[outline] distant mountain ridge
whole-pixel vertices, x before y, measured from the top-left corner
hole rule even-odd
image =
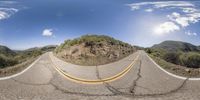
[[[159,43],[161,44],[156,44],[151,47],[151,48],[158,49],[163,49],[169,51],[175,51],[173,52],[180,51],[186,52],[193,51],[200,51],[200,46],[196,46],[190,43],[178,41],[165,41],[163,42]]]
[[[0,45],[0,54],[6,56],[12,56],[16,55],[16,52],[15,52],[9,48],[5,46]]]
[[[56,45],[46,45],[48,46],[39,47],[35,47],[24,50],[22,51],[32,51],[36,50],[49,51],[54,49],[58,46]]]

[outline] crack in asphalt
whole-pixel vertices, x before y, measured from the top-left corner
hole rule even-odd
[[[55,89],[56,90],[57,90],[63,93],[64,94],[78,95],[83,96],[116,96],[113,94],[95,94],[80,92],[75,92],[69,91],[65,89],[61,88],[58,86],[52,83],[51,84]]]
[[[133,82],[133,86],[129,88],[131,89],[129,90],[131,94],[132,93],[134,96],[135,94],[135,89],[137,85],[137,81],[138,82],[141,77],[142,79],[141,73],[140,75],[141,71],[141,67],[142,61],[140,60],[139,68],[138,69],[137,73],[137,77]]]
[[[185,85],[189,78],[186,79],[181,83],[182,84],[177,87],[177,88],[167,92],[162,93],[148,94],[143,94],[133,95],[136,97],[150,97],[163,96],[169,95],[177,92],[182,89]]]
[[[122,92],[112,86],[106,82],[103,82],[104,86],[111,92],[115,95],[122,94]],[[96,66],[96,77],[100,80],[102,80],[100,76],[98,66]]]
[[[138,85],[135,87],[138,87],[144,89],[148,91],[152,92],[154,91],[148,88],[143,86]]]
[[[95,94],[82,92],[78,92],[70,91],[66,89],[61,88],[61,87],[56,85],[53,81],[54,80],[51,80],[50,85],[52,85],[55,89],[56,90],[57,90],[64,94],[74,95],[87,96],[116,96],[113,94]],[[54,77],[56,76],[54,75],[53,75]]]

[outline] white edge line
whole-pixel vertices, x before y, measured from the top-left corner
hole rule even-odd
[[[0,81],[3,80],[12,79],[10,78],[16,77],[22,74],[28,70],[34,65],[36,64],[34,63],[36,63],[40,60],[41,56],[36,60],[28,67],[22,71],[16,74],[10,76],[2,77],[1,76]]]
[[[187,77],[184,77],[173,74],[167,71],[156,63],[150,56],[149,58],[149,55],[145,53],[150,60],[161,70],[169,75],[174,77],[180,79],[184,80],[187,79]],[[200,78],[188,78],[189,79],[187,80],[195,81],[199,81],[200,79]]]

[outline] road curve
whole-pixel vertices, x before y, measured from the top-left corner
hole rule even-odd
[[[164,100],[184,100],[182,99],[191,100],[200,100],[200,81],[191,81],[187,79],[180,79],[172,76],[166,73],[159,68],[147,55],[144,51],[139,51],[121,60],[114,63],[109,64],[100,66],[79,66],[64,62],[60,60],[55,57],[50,53],[43,54],[38,61],[35,62],[30,68],[26,70],[22,73],[13,77],[8,78],[0,80],[0,100],[91,100],[95,99],[100,100],[144,100],[144,99],[151,100],[159,99]],[[81,82],[75,82],[63,76],[66,73],[74,76],[77,78],[89,80],[96,80],[101,81],[102,84],[84,84]],[[125,68],[130,68],[125,74],[117,76],[118,77],[111,81],[105,81],[101,80],[117,75],[127,69]],[[60,70],[54,70],[56,65]],[[59,71],[63,71],[63,73],[59,73]]]
[[[57,72],[59,73],[68,79],[75,82],[85,84],[103,84],[105,82],[111,82],[116,80],[122,77],[128,73],[132,68],[134,64],[135,64],[138,59],[139,55],[137,55],[137,57],[132,61],[131,62],[131,63],[126,61],[125,64],[129,64],[127,66],[126,65],[122,66],[123,65],[117,66],[113,63],[111,64],[104,65],[104,69],[108,70],[112,70],[114,71],[109,72],[109,74],[113,73],[117,73],[115,75],[104,78],[100,77],[102,78],[95,77],[98,79],[87,79],[81,78],[79,77],[85,76],[84,72],[81,76],[75,76],[68,74],[70,70],[70,72],[71,74],[75,72],[76,72],[80,73],[83,69],[84,68],[88,71],[88,69],[92,69],[90,70],[94,72],[94,75],[90,75],[92,76],[96,76],[96,71],[92,70],[93,69],[97,69],[97,67],[99,71],[99,67],[102,68],[102,66],[88,66],[87,70],[85,67],[86,66],[79,66],[71,64],[69,65],[69,63],[66,65],[65,65],[62,67],[61,67],[57,65],[58,64],[64,62],[60,60],[60,62],[54,62],[56,61],[53,59],[59,60],[58,58],[54,57],[52,53],[50,53],[50,57],[53,65],[54,65],[55,70],[59,71]],[[114,70],[113,69],[117,67],[122,67],[121,70],[124,66],[126,66],[121,72],[115,72],[120,70]],[[70,66],[74,68],[77,67],[80,69],[67,70],[70,68],[66,67],[66,66]],[[119,64],[122,61],[118,61]],[[128,56],[127,58],[129,58]],[[56,63],[57,63],[56,65],[55,63]],[[89,72],[87,72],[85,72],[87,73]],[[74,71],[75,70],[77,71]]]

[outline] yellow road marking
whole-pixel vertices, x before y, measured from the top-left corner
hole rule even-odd
[[[61,69],[59,68],[54,64],[52,59],[50,55],[50,57],[52,64],[53,62],[54,67],[59,73],[60,74],[66,78],[72,81],[77,83],[88,84],[103,84],[105,82],[111,82],[121,78],[122,77],[131,70],[133,66],[136,62],[139,57],[139,54],[132,63],[125,69],[121,72],[113,76],[107,78],[96,80],[92,80],[84,79],[73,76],[66,73]]]

